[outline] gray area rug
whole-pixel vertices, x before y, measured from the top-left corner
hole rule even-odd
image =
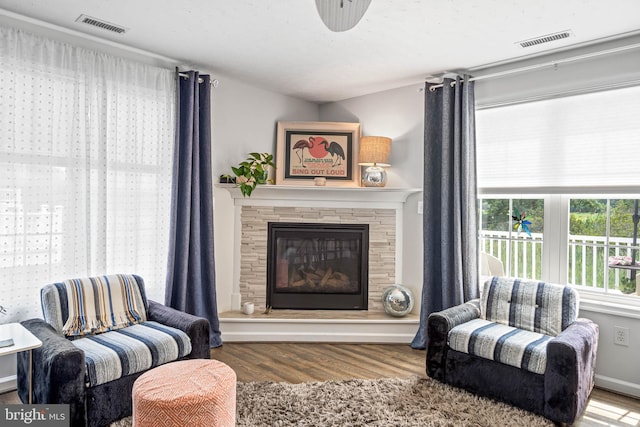
[[[471,426],[475,427],[512,426],[553,426],[553,423],[544,418],[502,403],[479,397],[428,378],[411,377],[373,380],[357,380],[335,381],[295,384],[265,382],[237,383],[237,426],[272,426],[276,427],[365,426],[388,427]],[[111,425],[113,427],[131,427],[131,419],[127,418]]]

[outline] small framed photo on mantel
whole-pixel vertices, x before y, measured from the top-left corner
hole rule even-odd
[[[285,185],[313,186],[319,181],[314,178],[319,178],[323,185],[332,186],[357,187],[359,183],[359,175],[360,169],[357,164],[360,133],[360,123],[332,122],[278,122],[277,127],[276,176],[276,185]]]

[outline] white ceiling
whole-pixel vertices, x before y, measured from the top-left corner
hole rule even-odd
[[[341,33],[330,32],[317,15],[315,0],[0,0],[0,8],[15,13],[175,59],[179,62],[238,79],[269,90],[317,102],[334,101],[420,82],[427,76],[447,71],[468,69],[573,45],[640,31],[640,0],[622,0],[373,0],[362,20],[354,29]],[[81,13],[129,28],[127,32],[120,35],[74,22]],[[564,30],[572,30],[573,37],[526,49],[521,48],[516,42]]]

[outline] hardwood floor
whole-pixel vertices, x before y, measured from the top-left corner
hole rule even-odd
[[[425,351],[411,349],[408,345],[285,343],[228,343],[222,347],[210,350],[212,358],[223,361],[235,370],[239,382],[262,381],[289,382],[294,383],[355,378],[370,379],[389,377],[425,376]],[[593,389],[586,412],[575,425],[581,427],[623,426],[640,426],[640,400],[620,395],[600,389]],[[0,403],[19,403],[16,392],[0,394]]]
[[[211,351],[212,358],[222,361],[232,367],[236,372],[239,382],[262,381],[288,382],[295,383],[355,378],[362,379],[389,377],[405,377],[413,375],[424,376],[425,352],[413,349],[407,345],[337,344],[293,343],[280,344],[264,343],[230,343]]]

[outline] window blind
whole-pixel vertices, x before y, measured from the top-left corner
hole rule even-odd
[[[480,191],[494,189],[515,190],[565,188],[567,192],[588,188],[613,188],[625,191],[640,191],[640,86],[624,88],[481,110],[476,112],[478,185]]]

